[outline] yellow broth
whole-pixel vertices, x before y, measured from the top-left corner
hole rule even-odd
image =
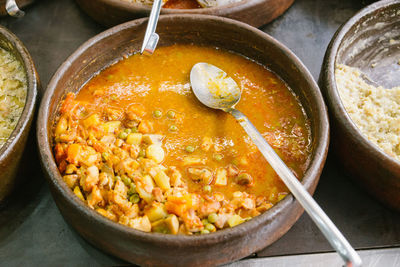
[[[242,99],[236,107],[245,114],[298,177],[302,177],[309,163],[311,135],[307,118],[298,99],[282,80],[263,66],[239,55],[216,48],[191,45],[174,45],[160,48],[151,56],[135,54],[109,67],[93,78],[76,95],[69,95],[60,109],[60,121],[55,129],[55,152],[58,165],[67,183],[90,206],[111,219],[143,231],[153,231],[169,233],[206,233],[238,224],[257,215],[273,206],[287,194],[287,189],[241,127],[231,115],[205,107],[195,97],[191,90],[189,76],[192,66],[199,62],[206,62],[221,68],[236,81],[242,90]],[[85,187],[85,177],[90,164],[96,165],[100,176],[105,164],[113,170],[113,185],[101,186],[101,179],[95,179],[93,186]],[[164,151],[161,161],[148,150],[150,143],[145,141],[131,143],[133,133],[136,138],[156,134],[163,137],[159,147]],[[118,149],[128,151],[130,159],[135,161],[133,169],[120,170],[118,166],[124,157],[119,155]],[[159,181],[158,174],[147,167],[149,159],[156,162],[157,170],[163,169],[163,181],[168,180],[168,185]],[[76,154],[89,154],[97,154],[96,159],[88,164]],[[109,133],[103,125],[109,121],[121,123]],[[131,204],[118,204],[114,197],[115,191]],[[114,135],[113,144],[105,147],[101,140],[111,139],[109,135]],[[121,156],[115,160],[105,159],[104,153]],[[152,184],[147,188],[151,197],[145,195],[141,188],[147,183]],[[128,190],[121,190],[121,182],[116,182],[121,176]],[[219,221],[211,224],[209,217],[217,215]],[[181,177],[182,184],[176,184],[177,172]],[[93,202],[93,190],[97,190],[98,198]],[[172,229],[169,221],[173,219],[176,225]],[[144,178],[147,174],[154,180],[148,181]],[[98,119],[91,125],[94,113]],[[68,127],[60,127],[61,120]],[[158,211],[157,216],[153,216],[154,209]],[[72,165],[78,170],[71,172]],[[137,189],[127,193],[133,186]],[[180,229],[175,231],[177,221]],[[85,147],[92,147],[89,153]]]

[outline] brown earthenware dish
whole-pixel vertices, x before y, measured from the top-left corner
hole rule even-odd
[[[237,20],[244,22],[256,27],[259,27],[271,21],[279,16],[293,4],[294,0],[244,0],[240,2],[219,7],[190,9],[176,9],[162,8],[161,14],[194,14],[213,15],[231,18]],[[152,7],[135,3],[130,3],[123,0],[76,0],[82,9],[97,22],[107,27],[116,25],[130,20],[148,16]]]
[[[400,30],[400,1],[380,1],[363,9],[348,21],[337,31],[330,44],[326,53],[320,79],[320,84],[329,106],[333,129],[333,147],[338,157],[351,175],[370,193],[385,204],[400,211],[400,162],[389,156],[366,138],[352,121],[341,101],[336,85],[335,76],[335,64],[344,64],[358,68],[379,84],[387,88],[400,85],[400,66],[397,62],[400,58],[400,46],[396,43],[391,42],[390,39],[398,39]]]
[[[16,0],[16,2],[19,8],[22,8],[31,4],[35,1],[33,0]],[[0,0],[0,16],[4,16],[8,15],[8,14],[5,8],[6,2],[6,0]]]
[[[202,236],[167,235],[156,233],[146,233],[130,228],[107,219],[85,205],[74,194],[64,182],[56,166],[51,147],[52,128],[59,104],[67,92],[75,92],[96,73],[123,56],[138,52],[142,42],[148,19],[140,19],[117,26],[98,35],[88,41],[66,60],[53,77],[42,100],[37,127],[37,133],[41,158],[55,200],[65,219],[91,243],[109,253],[133,263],[142,265],[173,266],[179,265],[192,266],[218,265],[236,260],[262,249],[278,239],[291,228],[303,211],[298,202],[290,195],[263,214],[238,226]],[[159,47],[177,43],[190,43],[219,47],[242,54],[263,64],[275,72],[286,81],[300,99],[311,122],[313,139],[310,163],[302,182],[310,193],[314,192],[326,158],[329,140],[329,126],[325,106],[318,87],[309,72],[292,52],[270,36],[246,24],[229,19],[202,15],[169,15],[160,17],[158,31],[160,38]]]
[[[9,195],[15,185],[16,175],[21,157],[24,150],[34,113],[38,87],[38,77],[32,60],[27,50],[19,39],[13,34],[5,28],[0,26],[0,47],[10,52],[21,62],[24,67],[27,78],[27,96],[25,106],[17,124],[16,127],[4,145],[0,149],[0,203],[7,196]]]

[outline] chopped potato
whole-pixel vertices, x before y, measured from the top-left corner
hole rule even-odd
[[[163,149],[160,145],[154,144],[150,145],[149,145],[146,150],[146,157],[147,157],[154,160],[156,163],[160,163],[164,160],[165,154],[164,150]]]
[[[104,123],[102,126],[105,132],[112,133],[113,133],[118,129],[121,124],[121,122],[119,121],[111,121]]]
[[[150,222],[158,221],[159,220],[164,218],[168,216],[168,214],[165,208],[164,204],[160,203],[155,203],[148,209],[144,211],[145,215],[149,218]]]
[[[170,189],[170,178],[166,175],[164,171],[159,171],[154,177],[154,179],[157,185],[164,191]]]
[[[221,168],[217,170],[217,172],[215,182],[214,184],[218,186],[226,186],[227,184],[227,170],[222,168]]]
[[[147,216],[142,216],[144,217],[140,217],[133,219],[130,220],[128,225],[133,228],[138,230],[146,232],[150,232],[151,230],[151,223]]]
[[[238,215],[233,215],[233,216],[229,218],[227,222],[230,227],[233,227],[246,221],[240,216]]]
[[[140,145],[142,141],[143,137],[144,136],[140,133],[130,133],[127,137],[126,142],[127,144],[134,145]]]
[[[100,124],[101,122],[98,114],[96,113],[97,114],[93,114],[86,119],[82,121],[83,126],[86,128],[88,128],[92,126],[96,126]]]

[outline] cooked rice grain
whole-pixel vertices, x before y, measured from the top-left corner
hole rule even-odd
[[[359,69],[343,65],[337,65],[335,70],[336,82],[339,93],[346,110],[349,114],[351,118],[365,136],[371,141],[379,146],[384,152],[400,161],[400,87],[396,87],[391,89],[386,89],[382,87],[376,87],[367,83],[363,78]]]

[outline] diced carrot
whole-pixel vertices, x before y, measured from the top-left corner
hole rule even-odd
[[[64,160],[63,160],[59,163],[58,168],[60,172],[60,173],[64,173],[65,169],[66,171],[66,166],[69,164]]]
[[[138,131],[141,133],[145,134],[149,133],[153,131],[153,124],[149,121],[143,121],[139,124],[138,129]]]
[[[66,157],[65,151],[62,145],[63,144],[57,143],[55,146],[55,155],[56,161],[59,165]]]
[[[70,92],[71,93],[68,93],[60,109],[60,111],[62,114],[71,111],[74,105],[74,102],[75,94]]]
[[[105,146],[103,143],[96,141],[94,141],[93,144],[93,148],[98,152],[106,152],[107,150],[106,144]]]
[[[129,119],[131,119],[134,117],[130,114],[134,114],[140,117],[142,117],[146,114],[146,110],[143,104],[139,104],[133,103],[135,104],[132,104],[128,107],[126,112],[128,116]]]
[[[73,164],[77,165],[79,160],[79,157],[81,153],[81,149],[82,149],[81,145],[77,144],[70,144],[72,145],[68,146],[67,153],[67,161]]]

